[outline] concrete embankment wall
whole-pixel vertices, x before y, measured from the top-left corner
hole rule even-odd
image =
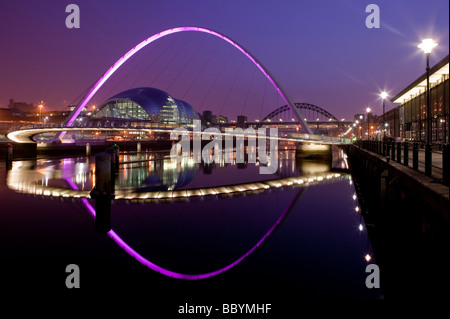
[[[361,212],[366,225],[375,256],[376,263],[380,268],[381,291],[386,299],[393,298],[442,298],[442,291],[449,291],[447,284],[450,278],[448,271],[449,267],[450,242],[449,205],[449,188],[418,172],[392,161],[388,162],[385,158],[352,145],[348,147],[349,162],[358,197]]]
[[[385,157],[360,149],[356,146],[349,146],[348,152],[351,168],[356,173],[363,174],[363,183],[369,184],[367,188],[372,192],[374,196],[379,198],[379,204],[381,209],[383,207],[388,208],[393,205],[397,206],[401,209],[405,209],[413,204],[414,210],[419,210],[423,213],[435,213],[445,219],[448,219],[449,211],[449,188],[425,175],[395,162],[391,161],[388,162]]]

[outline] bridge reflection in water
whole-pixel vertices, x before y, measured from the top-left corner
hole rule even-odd
[[[256,164],[217,163],[212,165],[195,164],[189,157],[179,164],[175,164],[163,153],[121,154],[120,160],[124,163],[116,174],[116,198],[113,202],[113,229],[107,234],[129,254],[147,267],[164,275],[181,279],[203,279],[221,274],[239,264],[246,269],[242,261],[258,250],[277,229],[294,227],[285,219],[298,219],[301,214],[309,215],[310,211],[317,211],[316,204],[321,210],[326,201],[319,201],[317,189],[328,194],[330,205],[339,197],[343,197],[341,191],[336,191],[335,185],[342,190],[342,183],[346,183],[345,201],[353,202],[351,207],[354,233],[346,235],[358,235],[358,242],[351,244],[353,262],[361,267],[359,275],[363,285],[365,254],[371,253],[367,236],[361,234],[364,227],[361,217],[355,210],[349,176],[345,173],[332,171],[330,162],[297,160],[293,151],[279,153],[279,168],[274,175],[260,175]],[[88,194],[95,181],[94,166],[91,160],[84,158],[67,158],[63,159],[41,159],[34,161],[16,161],[7,176],[7,184],[9,188],[21,193],[41,195],[43,199],[72,197],[71,201],[80,201],[94,217],[95,212]],[[340,207],[329,206],[321,213],[335,221],[334,212],[342,211]],[[311,235],[305,228],[306,224],[296,224],[295,228]],[[312,201],[308,197],[309,192],[316,199]],[[267,265],[255,265],[265,270]],[[323,219],[326,228],[330,221]],[[294,212],[297,217],[287,217]]]

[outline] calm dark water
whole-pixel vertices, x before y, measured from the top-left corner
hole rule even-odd
[[[173,279],[151,269],[125,251],[110,236],[95,232],[94,221],[81,199],[36,195],[32,185],[72,190],[68,179],[80,190],[91,190],[93,183],[94,159],[78,158],[64,158],[14,162],[12,169],[6,170],[3,162],[0,171],[0,200],[3,207],[0,216],[2,263],[4,270],[9,273],[5,286],[12,291],[32,290],[45,287],[46,291],[67,293],[65,266],[76,263],[80,268],[81,291],[137,294],[151,297],[154,302],[171,302],[173,307],[191,300],[222,303],[234,297],[236,302],[277,303],[280,299],[297,298],[381,298],[380,290],[366,288],[366,254],[373,256],[369,263],[375,263],[364,220],[355,207],[359,206],[350,176],[343,173],[338,177],[305,185],[274,187],[255,194],[238,194],[228,197],[214,196],[194,197],[181,201],[145,202],[130,200],[115,200],[112,204],[111,222],[113,231],[131,248],[146,260],[168,271],[189,275],[209,273],[228,267],[226,271],[210,278],[198,280]],[[148,191],[188,189],[295,177],[325,176],[330,173],[330,163],[295,160],[293,153],[280,153],[278,172],[272,175],[260,175],[256,165],[217,164],[207,167],[187,161],[181,165],[173,165],[167,158],[155,156],[152,161],[127,164],[121,167],[116,176],[116,189]],[[121,161],[137,161],[136,155],[121,156]]]

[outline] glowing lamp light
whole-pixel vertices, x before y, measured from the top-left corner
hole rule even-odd
[[[367,262],[369,262],[371,260],[371,256],[368,254],[366,254],[365,257],[364,257]]]
[[[352,198],[354,199],[352,200],[356,200],[357,199],[357,195],[355,193]]]
[[[356,213],[357,211],[358,213],[360,209],[357,205],[355,208]]]
[[[387,98],[388,94],[388,93],[384,91],[380,93],[380,96],[383,100]]]
[[[359,230],[362,231],[363,231],[363,226],[361,223],[359,226]]]
[[[433,48],[437,46],[439,44],[433,40],[434,39],[429,38],[427,39],[422,40],[422,43],[419,44],[418,47],[419,48],[423,50],[425,54],[430,54]]]
[[[367,113],[370,113],[372,111],[370,107],[367,107],[366,110]]]

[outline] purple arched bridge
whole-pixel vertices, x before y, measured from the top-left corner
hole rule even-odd
[[[166,36],[180,32],[190,31],[208,33],[226,41],[236,48],[252,61],[266,77],[274,87],[294,113],[294,115],[299,122],[303,124],[309,135],[313,133],[312,132],[298,109],[287,95],[284,90],[264,66],[248,51],[231,39],[220,33],[206,28],[189,26],[184,27],[177,27],[166,30],[151,36],[134,47],[124,55],[112,66],[105,73],[95,84],[68,117],[64,124],[68,127],[71,127],[82,110],[88,103],[95,94],[111,76],[116,71],[129,59],[136,53],[151,43]],[[62,132],[59,136],[60,139],[66,133]]]

